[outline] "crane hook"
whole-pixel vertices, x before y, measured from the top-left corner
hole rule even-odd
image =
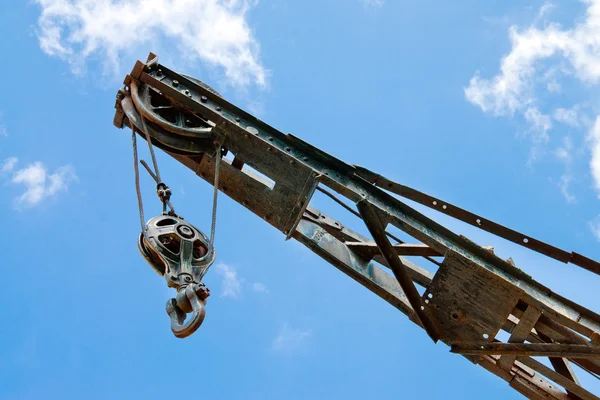
[[[194,333],[201,325],[205,317],[205,309],[206,299],[210,294],[210,290],[202,283],[189,286],[178,292],[177,296],[167,301],[166,306],[166,310],[171,320],[171,329],[174,335],[179,338],[184,338]],[[186,313],[190,313],[194,314],[185,323]]]

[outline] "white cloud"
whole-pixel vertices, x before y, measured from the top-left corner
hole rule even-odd
[[[67,191],[69,185],[72,181],[77,180],[74,169],[69,165],[63,166],[57,169],[51,174],[49,174],[46,167],[40,162],[35,162],[22,169],[15,171],[10,183],[25,186],[25,191],[15,199],[17,206],[32,207],[38,205],[41,201],[54,196],[63,191]],[[16,159],[9,159],[12,164],[5,163],[3,167],[10,166],[7,170],[12,171],[16,163]]]
[[[544,75],[542,79],[542,83],[543,81],[546,85],[546,89],[549,91],[547,92],[557,93],[561,92],[562,87],[560,83],[558,81],[557,72],[558,72],[556,68],[552,68],[547,71]]]
[[[557,121],[576,128],[581,126],[579,111],[579,106],[575,106],[569,109],[563,108],[558,108],[554,110],[553,114],[553,118]]]
[[[262,283],[258,282],[253,282],[255,283],[252,283],[251,287],[254,292],[261,293],[268,293],[268,290],[266,286]]]
[[[467,99],[482,108],[482,110],[492,112],[497,115],[508,115],[525,108],[536,101],[533,78],[538,71],[544,69],[543,61],[555,56],[560,56],[567,61],[574,75],[580,80],[587,83],[598,83],[600,79],[600,0],[583,0],[588,6],[585,20],[571,29],[564,29],[558,23],[548,23],[542,29],[532,26],[522,30],[515,26],[510,27],[509,36],[512,47],[510,53],[502,59],[499,74],[491,79],[483,79],[476,73],[465,92]]]
[[[562,146],[558,147],[555,151],[556,158],[562,162],[567,166],[571,164],[573,157],[572,152],[573,154],[573,145],[572,138],[566,135],[563,139]]]
[[[573,150],[573,145],[572,138],[568,136],[563,138],[563,144],[553,151],[555,156],[564,166],[564,172],[558,181],[557,186],[568,204],[572,204],[576,202],[576,197],[570,192],[570,186],[574,179],[572,174]]]
[[[8,137],[8,130],[7,132],[6,126],[0,123],[0,137]],[[2,112],[0,112],[0,121],[2,118]]]
[[[384,0],[363,0],[364,4],[369,7],[382,7],[384,4]]]
[[[589,139],[591,151],[591,158],[590,165],[591,173],[593,177],[598,196],[600,199],[600,115],[596,120],[589,134]]]
[[[239,298],[242,294],[244,290],[250,290],[256,293],[268,293],[268,289],[263,283],[257,282],[248,283],[245,278],[240,276],[235,268],[229,265],[222,263],[216,264],[217,273],[222,276],[221,291],[221,297]]]
[[[272,344],[272,350],[279,352],[279,353],[290,354],[299,350],[306,340],[312,336],[312,330],[303,330],[295,328],[291,328],[286,322],[280,328]]]
[[[546,143],[550,140],[547,132],[552,128],[551,120],[550,122],[550,116],[542,114],[536,107],[530,107],[525,111],[524,116],[527,121],[531,124],[530,133],[532,139],[534,143]]]
[[[18,157],[9,157],[9,158],[5,160],[2,164],[0,168],[0,174],[10,173],[14,168],[18,161]]]
[[[257,0],[59,0],[34,0],[42,8],[38,23],[38,34],[40,47],[47,54],[58,57],[68,62],[75,73],[82,72],[88,59],[93,58],[103,60],[105,67],[117,71],[121,57],[142,46],[159,46],[166,37],[170,49],[177,52],[186,60],[200,60],[210,65],[223,68],[225,76],[232,84],[240,86],[255,84],[262,86],[266,84],[267,72],[259,60],[259,45],[248,25],[246,14]]]
[[[222,288],[221,297],[231,297],[236,298],[240,296],[241,292],[241,285],[242,279],[238,277],[237,271],[232,267],[222,263],[215,266],[219,274],[223,276],[222,284]]]
[[[600,240],[600,213],[596,218],[589,223],[590,228],[593,234],[599,242]]]
[[[583,98],[575,104],[547,106],[545,111],[543,105],[555,103],[541,100],[542,95],[564,90],[557,79],[567,77],[587,88],[600,83],[600,0],[583,0],[586,10],[585,17],[568,29],[557,23],[545,21],[537,26],[540,21],[555,7],[548,5],[543,6],[532,25],[524,28],[513,26],[509,27],[510,52],[501,59],[499,73],[490,79],[482,78],[480,72],[476,72],[465,89],[465,98],[485,112],[498,116],[508,116],[521,115],[530,126],[528,133],[534,145],[533,155],[544,154],[542,147],[551,141],[550,131],[554,128],[550,116],[555,120],[572,128],[587,129],[591,119],[583,113],[579,104],[588,100]],[[600,127],[597,122],[589,134],[590,167],[596,188],[600,194]],[[573,179],[568,169],[560,180],[558,186],[567,200],[574,199],[567,189]],[[569,97],[563,96],[562,101]],[[597,114],[600,108],[595,108]]]
[[[570,186],[573,180],[573,176],[569,173],[564,173],[560,178],[557,184],[558,188],[568,204],[574,204],[576,201],[576,197],[572,194],[570,190]]]

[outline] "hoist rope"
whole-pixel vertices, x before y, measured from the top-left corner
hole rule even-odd
[[[145,233],[145,222],[143,206],[141,190],[140,189],[138,158],[137,146],[136,129],[132,125],[132,136],[133,152],[134,164],[135,182],[138,204],[140,220],[142,232]]]
[[[140,160],[140,163],[144,166],[146,170],[149,174],[154,180],[156,182],[157,186],[161,183],[159,179],[144,160]],[[173,206],[168,199],[162,199],[163,203],[163,206],[168,206],[171,210],[169,213],[171,215],[176,215],[176,213]],[[166,212],[166,208],[164,207],[163,208],[163,212]],[[162,184],[166,187],[166,186],[163,182]]]
[[[215,156],[215,175],[213,185],[214,186],[213,197],[212,219],[211,226],[210,242],[210,247],[213,248],[214,244],[215,234],[216,228],[217,206],[217,200],[218,192],[220,163],[221,153],[221,146],[219,143]]]
[[[221,144],[218,144],[214,160],[215,164],[215,172],[213,186],[214,186],[211,225],[210,241],[209,242],[211,249],[214,245],[217,219],[217,209],[219,185],[220,164],[221,154]],[[138,162],[139,164],[137,145],[136,129],[133,125],[132,130],[132,139],[134,166],[136,192],[142,232],[145,233],[146,229],[142,196],[140,186],[139,169]],[[153,148],[148,132],[146,130],[145,135],[149,148],[154,168],[154,173],[142,159],[141,163],[156,182],[157,184],[162,183],[155,154]],[[171,208],[171,212],[174,213],[174,208],[168,199],[164,202]],[[143,122],[143,127],[147,126]]]
[[[154,151],[153,147],[144,117],[141,114],[140,117],[142,125],[151,156],[154,168],[154,170],[158,183],[162,182],[162,181],[158,167],[158,165]]]

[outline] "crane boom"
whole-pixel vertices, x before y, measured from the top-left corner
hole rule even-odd
[[[350,165],[292,135],[283,133],[232,104],[197,79],[173,71],[158,63],[158,57],[151,53],[146,62],[138,61],[117,96],[114,126],[132,128],[184,165],[210,184],[214,184],[215,164],[223,153],[215,149],[221,148],[232,156],[221,160],[218,189],[283,233],[286,239],[295,239],[400,311],[425,331],[434,342],[440,341],[451,347],[450,351],[461,355],[508,382],[512,388],[531,399],[600,399],[581,386],[570,364],[576,365],[595,376],[600,375],[600,315],[552,291],[515,266],[512,260],[501,259],[494,251],[453,232],[410,206],[401,198],[416,202],[546,256],[600,274],[600,264],[580,254],[563,250],[435,198],[387,179],[362,167]],[[358,217],[370,235],[360,234],[310,205],[316,190],[332,198],[338,204]],[[411,243],[403,242],[388,231],[393,226],[411,238]],[[411,260],[421,256],[430,265],[435,265],[435,273]],[[498,334],[507,331],[508,340],[502,340]],[[536,357],[546,358],[550,363],[541,363]]]

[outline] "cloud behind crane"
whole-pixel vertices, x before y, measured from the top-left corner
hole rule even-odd
[[[222,69],[225,78],[234,86],[265,85],[267,73],[259,58],[259,45],[247,21],[247,13],[256,3],[249,0],[92,0],[34,0],[41,8],[37,29],[40,47],[45,53],[59,58],[69,63],[73,72],[82,74],[89,59],[100,60],[107,71],[119,72],[120,57],[143,45],[156,50],[167,43],[170,50],[174,49],[186,61],[201,61],[208,65]]]
[[[73,167],[69,165],[65,165],[57,168],[54,172],[50,173],[45,165],[39,161],[32,163],[21,169],[15,169],[18,162],[18,157],[10,157],[0,164],[0,174],[4,175],[13,173],[10,179],[10,184],[25,186],[24,192],[13,200],[17,209],[24,208],[30,208],[38,205],[44,200],[55,196],[61,192],[67,191],[71,182],[78,180],[77,176]]]
[[[477,71],[465,89],[466,99],[491,115],[508,117],[521,116],[529,127],[526,133],[533,143],[530,161],[534,161],[542,154],[549,153],[545,150],[554,139],[552,133],[561,125],[571,132],[568,140],[578,139],[570,149],[584,148],[588,155],[588,168],[598,195],[600,196],[600,116],[600,108],[592,104],[595,94],[588,91],[600,84],[600,0],[582,0],[586,15],[571,27],[565,27],[557,22],[547,20],[551,12],[559,8],[548,4],[544,5],[531,25],[524,28],[513,26],[509,28],[510,52],[501,58],[499,73],[491,78],[485,78]],[[575,176],[569,171],[570,165],[557,184],[568,202],[573,202],[574,197],[567,188]],[[565,162],[565,153],[559,150],[553,153],[560,155],[559,161]]]

